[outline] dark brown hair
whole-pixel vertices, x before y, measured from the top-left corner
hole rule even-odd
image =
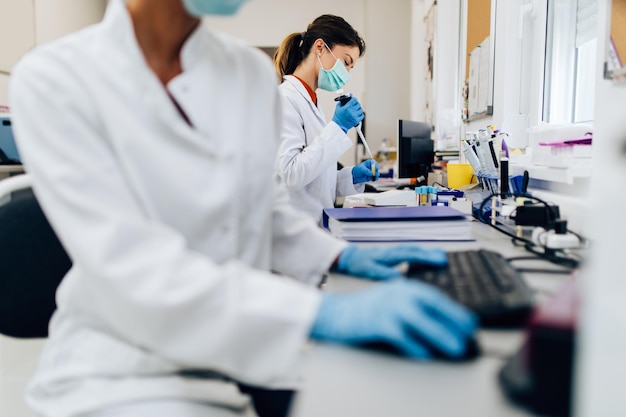
[[[359,58],[365,53],[365,43],[356,30],[341,17],[327,14],[318,17],[312,23],[308,25],[306,32],[290,34],[284,39],[274,55],[274,64],[280,83],[284,75],[292,74],[298,66],[308,55],[315,41],[320,38],[324,40],[328,48],[332,49],[334,45],[358,46],[359,50]]]

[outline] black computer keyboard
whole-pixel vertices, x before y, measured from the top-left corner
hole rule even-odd
[[[534,299],[531,291],[525,283],[520,273],[513,268],[498,252],[482,249],[452,252],[448,252],[448,267],[436,269],[426,268],[417,264],[413,264],[409,267],[408,276],[433,285],[441,289],[450,296],[476,313],[480,319],[481,327],[517,327],[525,324],[534,306]]]

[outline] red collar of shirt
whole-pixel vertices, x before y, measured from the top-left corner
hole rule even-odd
[[[309,94],[314,104],[317,106],[317,96],[314,90],[304,81],[300,78],[296,76],[293,74],[291,74],[291,75],[299,80],[303,85]]]

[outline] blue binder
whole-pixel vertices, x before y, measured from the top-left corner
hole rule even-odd
[[[323,217],[323,225],[333,235],[352,242],[392,242],[425,241],[473,241],[470,217],[464,213],[451,207],[443,206],[416,206],[414,207],[374,207],[332,208],[324,209]]]
[[[382,207],[328,208],[323,211],[323,225],[332,234],[343,239],[356,242],[423,241],[468,241],[472,240],[470,216],[453,208],[445,206],[416,206],[412,207]]]
[[[328,229],[328,219],[333,218],[340,221],[392,221],[439,220],[461,220],[467,218],[465,214],[453,208],[445,206],[410,206],[408,207],[365,207],[343,208],[328,208],[323,210],[323,226]]]

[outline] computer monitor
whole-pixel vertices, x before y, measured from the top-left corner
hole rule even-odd
[[[0,114],[0,149],[4,154],[7,159],[15,162],[19,162],[20,158],[15,141],[11,124],[11,118],[7,115]],[[2,164],[2,158],[0,158],[0,164]]]
[[[415,121],[398,119],[398,144],[397,155],[398,167],[397,165],[398,178],[415,178],[424,177],[426,180],[431,167],[434,161],[434,142],[431,138],[431,128],[429,124]]]

